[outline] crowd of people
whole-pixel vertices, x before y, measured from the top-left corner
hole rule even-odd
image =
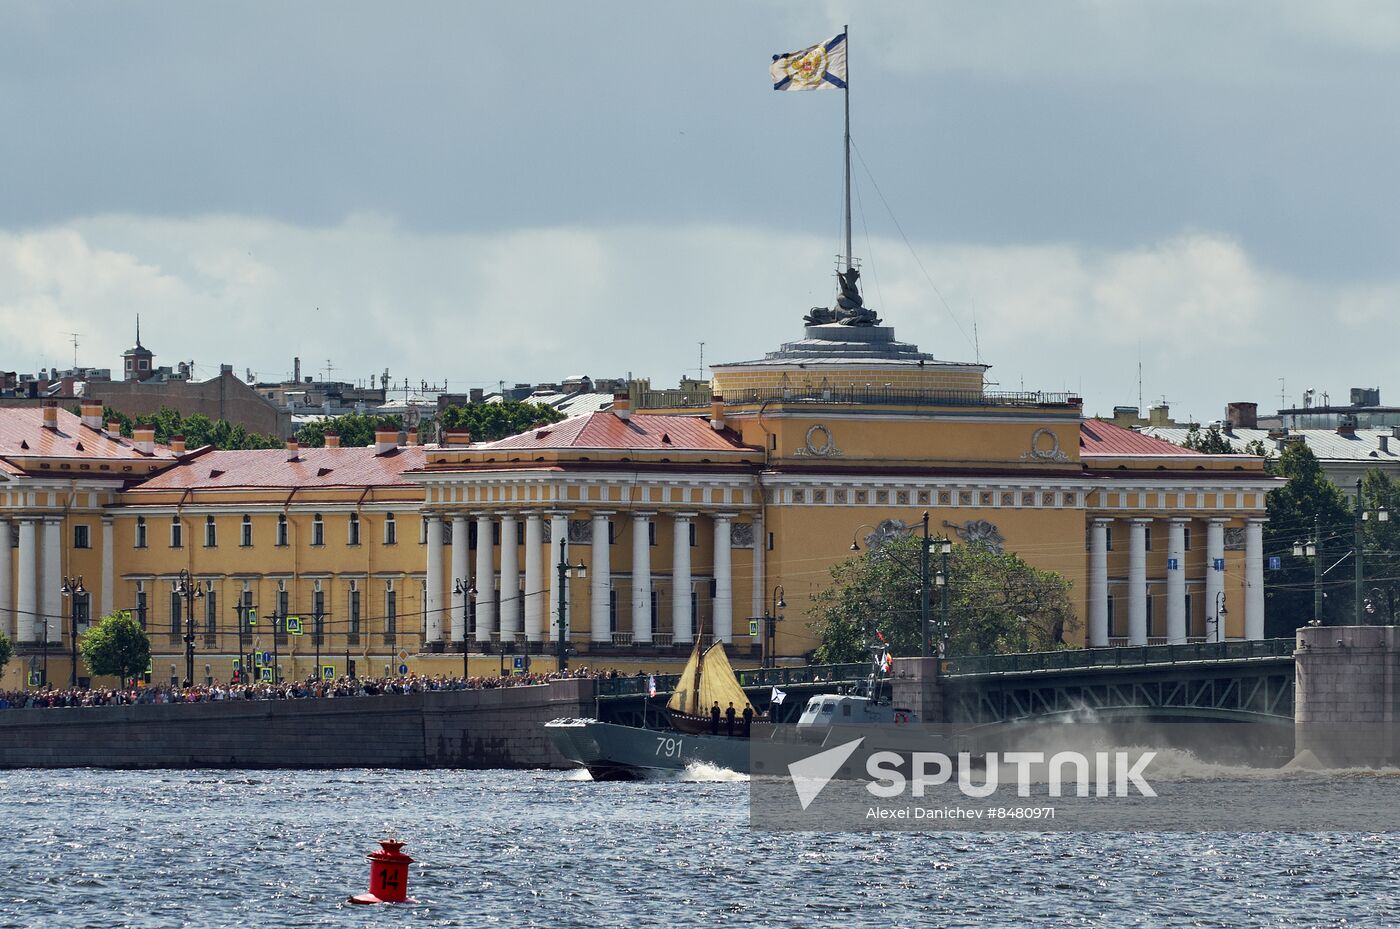
[[[222,683],[217,682],[186,687],[155,684],[116,688],[49,688],[12,692],[0,691],[0,709],[69,707],[212,702],[234,700],[286,700],[367,697],[383,695],[486,689],[545,684],[553,680],[617,678],[617,670],[596,670],[580,667],[563,671],[497,676],[458,677],[415,675],[373,678],[341,677],[337,679],[279,682]]]

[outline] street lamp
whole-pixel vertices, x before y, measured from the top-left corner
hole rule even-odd
[[[1319,550],[1321,540],[1320,527],[1320,516],[1315,515],[1312,538],[1304,540],[1295,541],[1292,550],[1294,557],[1301,558],[1306,557],[1313,560],[1314,565],[1313,588],[1314,611],[1312,621],[1320,626],[1322,619],[1322,599],[1321,580],[1323,572]]]
[[[567,669],[568,636],[566,583],[570,577],[587,578],[587,568],[582,560],[575,566],[569,566],[567,555],[567,541],[560,541],[560,560],[556,566],[557,576],[557,607],[556,654],[557,670],[561,672]]]
[[[192,579],[187,569],[180,570],[177,580],[172,581],[172,590],[177,596],[182,597],[185,603],[186,621],[185,649],[186,657],[186,673],[183,687],[193,686],[194,662],[195,654],[194,617],[193,613],[194,601],[203,597],[203,592],[198,583]]]
[[[1363,536],[1364,523],[1373,519],[1379,523],[1389,522],[1389,512],[1383,505],[1373,511],[1365,511],[1362,493],[1362,479],[1357,479],[1356,486],[1354,533],[1355,561],[1354,590],[1354,621],[1356,625],[1362,625],[1364,579]]]
[[[1216,597],[1215,610],[1212,622],[1213,627],[1212,634],[1212,638],[1216,641],[1223,641],[1222,626],[1223,620],[1228,614],[1228,610],[1225,604],[1225,591],[1218,591]]]
[[[475,585],[466,580],[458,578],[454,580],[454,593],[462,597],[463,627],[462,653],[463,657],[463,679],[466,680],[469,676],[469,650],[470,612],[475,600],[477,593]]]
[[[87,595],[81,575],[75,579],[64,575],[60,594],[69,599],[69,607],[71,627],[70,645],[71,655],[70,688],[77,688],[77,650],[78,628],[78,599]]]
[[[776,585],[773,590],[770,600],[771,608],[763,618],[764,622],[763,656],[762,667],[767,668],[775,666],[776,633],[776,623],[779,618],[779,611],[786,609],[785,590],[782,585]]]

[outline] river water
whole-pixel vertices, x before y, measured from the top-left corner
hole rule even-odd
[[[0,927],[257,927],[461,926],[556,927],[784,926],[1209,927],[1279,926],[1390,927],[1400,925],[1400,834],[839,834],[754,832],[748,827],[748,784],[728,772],[695,773],[670,781],[595,784],[577,774],[539,771],[125,772],[79,771],[0,771]],[[409,907],[350,907],[344,899],[368,886],[365,856],[386,833],[398,836],[415,859],[409,891],[421,902]]]

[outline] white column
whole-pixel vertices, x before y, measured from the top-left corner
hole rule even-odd
[[[452,574],[451,617],[450,626],[452,643],[465,642],[467,638],[467,622],[466,613],[469,606],[469,596],[465,591],[471,584],[470,565],[470,524],[466,515],[454,515],[452,526]],[[457,593],[458,580],[464,589],[463,593]]]
[[[542,642],[545,613],[546,585],[542,564],[543,528],[541,513],[528,513],[526,519],[524,564],[525,572],[524,615],[524,630],[528,642]]]
[[[692,580],[690,534],[694,513],[678,513],[673,517],[672,609],[673,644],[690,644],[693,640],[692,607]]]
[[[1146,532],[1150,519],[1132,519],[1130,523],[1129,576],[1129,645],[1145,645],[1147,641],[1147,595],[1146,572]]]
[[[0,631],[13,643],[19,639],[19,632],[15,620],[11,581],[12,573],[11,522],[0,518]]]
[[[1184,564],[1185,560],[1185,532],[1188,519],[1175,518],[1169,521],[1167,580],[1167,638],[1169,644],[1185,644],[1188,636],[1188,618],[1186,614],[1186,590]]]
[[[1090,536],[1089,595],[1089,647],[1107,647],[1109,640],[1107,565],[1107,532],[1111,520],[1098,518],[1092,520]]]
[[[115,539],[113,519],[105,516],[102,520],[102,574],[100,582],[100,601],[91,615],[94,621],[118,609],[114,596],[114,561]]]
[[[598,643],[611,643],[610,608],[611,574],[610,569],[609,512],[594,512],[592,519],[592,562],[589,566],[591,582],[591,641]]]
[[[42,641],[43,628],[39,614],[39,605],[37,581],[38,554],[36,521],[30,517],[20,520],[16,613],[16,638],[34,642]]]
[[[715,596],[713,606],[713,632],[715,641],[731,643],[733,639],[732,606],[731,541],[731,521],[733,514],[719,514],[714,517],[714,547],[713,564],[715,584]]]
[[[652,513],[638,513],[633,516],[632,538],[631,592],[632,642],[637,643],[648,643],[652,642],[651,605],[650,531],[649,526]]]
[[[1245,588],[1245,638],[1251,640],[1262,640],[1265,636],[1264,610],[1263,519],[1251,519],[1246,523]]]
[[[62,620],[62,598],[60,589],[62,584],[62,523],[57,519],[45,519],[44,526],[43,561],[40,588],[43,604],[44,621],[47,625],[47,639],[50,644],[62,642],[64,624]]]
[[[500,630],[502,643],[514,642],[521,629],[521,615],[518,523],[515,512],[498,513],[501,518],[500,545]]]
[[[1224,641],[1224,618],[1217,624],[1216,619],[1217,604],[1223,602],[1220,596],[1224,589],[1224,519],[1211,519],[1207,525],[1206,599],[1205,614],[1207,618],[1206,629],[1208,641]]]
[[[444,599],[442,589],[443,577],[444,529],[442,516],[432,515],[428,517],[427,532],[426,595],[426,617],[425,642],[437,642],[442,640]]]
[[[560,630],[559,603],[560,592],[558,588],[560,582],[558,568],[562,556],[567,553],[568,520],[566,513],[550,513],[550,535],[549,558],[545,571],[549,579],[549,626],[545,637],[550,641],[556,641]],[[564,588],[565,612],[564,623],[569,624],[568,607],[568,578],[563,580]],[[568,628],[564,628],[566,641]]]
[[[476,519],[477,532],[476,586],[476,623],[475,640],[480,643],[489,643],[495,628],[495,607],[493,594],[495,573],[494,569],[492,531],[493,522],[491,516],[479,513]]]

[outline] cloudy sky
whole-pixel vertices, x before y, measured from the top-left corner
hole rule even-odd
[[[1400,403],[1392,343],[1400,291],[1400,5],[1384,0],[1165,2],[1094,0],[705,3],[79,3],[1,1],[0,33],[0,370],[71,364],[77,331],[80,363],[116,367],[140,312],[144,342],[166,363],[192,358],[203,375],[222,362],[280,379],[299,353],[305,369],[355,381],[380,372],[463,387],[632,373],[668,386],[706,361],[746,359],[798,335],[805,308],[830,302],[840,234],[840,93],[775,94],[766,78],[770,55],[824,39],[851,22],[851,99],[857,163],[856,251],[866,262],[867,297],[904,338],[945,359],[983,358],[1002,387],[1082,390],[1090,412],[1136,401],[1139,357],[1146,401],[1167,397],[1177,413],[1213,420],[1229,399],[1295,400],[1307,386],[1342,397],[1351,385],[1379,385]]]

